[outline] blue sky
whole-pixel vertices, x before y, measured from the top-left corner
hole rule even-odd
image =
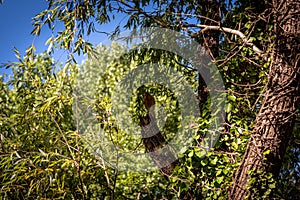
[[[25,51],[32,43],[34,40],[34,45],[36,46],[37,52],[42,52],[48,48],[45,44],[46,40],[51,36],[51,33],[47,26],[42,29],[40,37],[35,37],[29,33],[33,30],[32,22],[32,18],[37,14],[43,10],[47,8],[47,4],[46,0],[4,0],[3,4],[0,7],[0,25],[1,29],[0,34],[0,64],[7,63],[11,61],[17,61],[13,49],[14,46],[20,51],[21,55],[24,55]],[[103,34],[94,34],[86,39],[95,44],[105,41],[108,38]],[[101,31],[105,31],[110,32],[112,31],[116,23],[112,22],[113,23],[101,26]],[[55,59],[66,56],[66,53],[59,51],[54,54]],[[4,73],[10,73],[10,70],[0,69],[0,75]],[[83,57],[77,57],[79,63],[82,61]],[[64,27],[60,27],[61,30]]]
[[[26,48],[31,45],[34,38],[30,33],[32,29],[31,21],[34,16],[47,7],[46,1],[40,0],[4,0],[4,3],[0,7],[0,26],[2,30],[0,32],[0,63],[5,63],[9,61],[15,61],[16,59],[13,50],[14,45],[23,54]],[[45,36],[51,32],[44,30],[42,36],[35,40],[35,44],[38,48],[36,49],[41,50],[45,48]]]

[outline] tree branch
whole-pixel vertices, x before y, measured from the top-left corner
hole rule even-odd
[[[181,26],[186,27],[195,27],[202,28],[202,33],[208,30],[216,30],[228,33],[234,34],[240,37],[246,45],[252,47],[253,51],[257,53],[260,56],[264,56],[265,54],[265,52],[259,49],[257,46],[250,42],[249,41],[245,35],[240,31],[234,29],[218,26],[214,26],[198,24],[184,24]]]

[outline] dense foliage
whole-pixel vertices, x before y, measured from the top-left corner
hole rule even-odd
[[[23,58],[15,51],[19,61],[4,65],[14,71],[9,81],[0,80],[0,196],[6,199],[202,199],[227,199],[234,173],[240,162],[253,129],[254,121],[262,103],[262,94],[265,90],[269,68],[271,60],[258,55],[238,37],[232,34],[220,34],[219,55],[214,58],[224,82],[225,88],[226,104],[223,109],[226,113],[226,119],[219,139],[213,148],[203,154],[201,143],[209,125],[213,122],[209,98],[204,107],[200,105],[204,110],[196,120],[191,145],[181,151],[178,158],[178,163],[170,176],[166,177],[157,168],[153,171],[141,172],[134,170],[123,171],[109,162],[110,155],[104,157],[94,150],[105,144],[95,138],[89,139],[81,120],[77,115],[86,116],[82,107],[75,108],[79,92],[91,93],[92,99],[80,99],[91,111],[94,115],[89,115],[119,149],[130,151],[145,152],[140,136],[127,133],[119,128],[112,113],[113,92],[122,78],[142,64],[156,63],[175,69],[197,94],[199,76],[195,67],[179,56],[172,53],[153,49],[129,51],[119,44],[113,43],[109,46],[94,46],[84,40],[85,35],[95,31],[97,24],[109,23],[115,15],[121,13],[129,17],[123,28],[130,29],[139,27],[160,26],[179,31],[178,23],[202,23],[203,18],[194,17],[201,14],[203,7],[192,1],[175,2],[147,1],[126,2],[122,1],[50,1],[48,8],[34,18],[34,34],[38,34],[45,23],[54,31],[56,21],[63,21],[65,29],[47,42],[54,52],[58,48],[68,49],[70,55],[69,60],[63,64],[55,62],[48,53],[36,54],[32,45]],[[253,171],[248,187],[256,199],[298,199],[300,170],[299,161],[299,116],[278,178],[269,173]],[[272,18],[263,1],[254,2],[236,1],[235,6],[221,2],[223,22],[225,26],[242,31],[255,44],[263,49],[267,54],[271,51],[274,38],[273,27],[269,22]],[[139,124],[140,117],[148,113],[143,104],[143,95],[146,91],[155,97],[157,109],[163,106],[163,114],[156,110],[156,116],[168,116],[165,125],[158,124],[168,143],[180,127],[180,105],[173,91],[159,85],[144,85],[134,92],[128,109],[135,124]],[[88,53],[89,57],[81,66],[74,63],[74,53]],[[195,36],[193,32],[186,33],[200,43],[204,39]],[[84,85],[85,91],[77,91],[77,85]],[[119,25],[113,35],[120,33]],[[178,81],[178,88],[182,87]],[[264,155],[270,153],[265,150]]]

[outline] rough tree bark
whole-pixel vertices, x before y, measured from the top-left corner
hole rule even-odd
[[[178,163],[178,161],[174,155],[171,148],[168,146],[166,141],[164,137],[161,133],[157,124],[155,114],[155,100],[153,96],[146,92],[145,91],[144,98],[144,104],[147,110],[147,114],[140,117],[140,125],[142,129],[142,140],[147,152],[151,158],[158,167],[163,175],[169,177]]]
[[[273,7],[271,8],[274,15],[275,39],[275,43],[271,57],[270,70],[268,76],[268,82],[261,108],[256,118],[256,124],[239,167],[234,176],[233,181],[233,186],[229,195],[231,199],[239,200],[245,198],[248,194],[251,197],[250,191],[246,188],[249,177],[249,171],[256,171],[260,170],[272,173],[275,177],[278,176],[281,166],[283,157],[285,153],[292,131],[296,114],[299,108],[299,62],[300,56],[299,52],[300,46],[299,40],[300,20],[299,14],[300,6],[300,2],[292,0],[274,0],[269,2]],[[270,153],[265,156],[266,160],[263,161],[264,153],[270,149]]]

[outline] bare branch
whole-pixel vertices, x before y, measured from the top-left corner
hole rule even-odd
[[[199,24],[184,24],[181,26],[186,27],[195,27],[202,28],[202,31],[200,32],[204,32],[208,30],[216,30],[220,31],[237,35],[241,38],[246,45],[252,47],[253,51],[257,53],[260,56],[264,56],[265,54],[265,52],[259,49],[257,46],[250,42],[249,41],[245,35],[240,31],[234,29],[218,26],[214,26]]]

